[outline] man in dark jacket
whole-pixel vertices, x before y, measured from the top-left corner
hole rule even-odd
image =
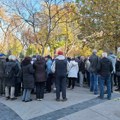
[[[69,64],[63,55],[63,52],[62,51],[58,51],[58,55],[53,63],[51,67],[52,72],[55,73],[56,79],[55,83],[56,85],[56,101],[60,101],[60,91],[62,91],[62,95],[63,101],[66,101],[67,100],[66,95],[66,78],[67,72],[69,68]]]
[[[111,98],[111,80],[110,79],[111,73],[113,70],[112,62],[107,58],[107,53],[105,52],[103,53],[102,54],[102,59],[100,61],[100,65],[98,70],[100,75],[99,79],[100,89],[100,94],[99,98],[103,99],[104,97],[104,85],[105,81],[107,85],[107,95],[108,93],[107,98],[108,99],[110,100]]]
[[[95,54],[97,54],[97,50],[93,50],[93,54],[91,55],[89,59],[90,63],[90,91],[93,92],[95,93],[93,94],[98,94],[98,79],[97,70],[97,66],[99,63],[99,57]]]
[[[6,61],[4,56],[0,56],[0,95],[6,94],[5,93],[5,82],[4,75],[5,61]]]

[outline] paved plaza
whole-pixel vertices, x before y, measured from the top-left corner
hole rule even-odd
[[[106,99],[102,100],[97,98],[98,95],[92,95],[94,94],[90,92],[88,88],[84,88],[76,87],[74,88],[76,89],[72,90],[67,89],[67,95],[68,101],[64,102],[60,101],[60,102],[55,101],[55,93],[49,93],[45,94],[45,97],[43,101],[36,101],[35,98],[34,94],[33,96],[33,101],[26,103],[22,102],[20,97],[16,100],[15,101],[5,100],[4,96],[0,98],[0,120],[120,120],[120,93],[116,92],[115,91],[112,95],[112,100],[107,100],[106,95],[105,98]]]

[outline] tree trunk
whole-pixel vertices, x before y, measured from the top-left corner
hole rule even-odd
[[[42,57],[44,54],[45,49],[43,45],[41,55]]]

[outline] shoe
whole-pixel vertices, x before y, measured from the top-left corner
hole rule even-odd
[[[93,90],[90,90],[90,92],[93,92]]]
[[[119,87],[118,89],[115,89],[115,91],[120,91]]]
[[[37,101],[40,101],[40,99],[37,99]]]
[[[59,102],[61,100],[58,98],[56,98],[56,101]]]
[[[42,101],[44,99],[40,98],[42,99],[37,99],[37,101]]]
[[[98,96],[99,99],[104,99],[104,97]]]
[[[111,97],[107,97],[108,100],[111,100]]]
[[[29,102],[33,100],[31,99],[24,102]]]
[[[67,98],[65,98],[61,100],[64,102],[67,101]]]
[[[12,100],[16,100],[18,98],[15,97],[13,98],[10,99]]]
[[[9,100],[10,99],[9,95],[7,98],[6,96],[6,100]]]

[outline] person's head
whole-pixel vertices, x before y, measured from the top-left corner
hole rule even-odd
[[[48,55],[45,57],[48,61],[48,59],[52,59],[53,58],[49,55]]]
[[[92,52],[93,54],[97,54],[97,50],[95,48]]]
[[[107,52],[103,52],[102,55],[103,59],[104,57],[107,58]]]
[[[41,60],[41,56],[39,55],[37,55],[37,61],[40,61]]]
[[[9,62],[8,56],[6,59],[6,62]]]
[[[26,65],[31,64],[31,57],[25,57],[23,61],[23,65]]]
[[[63,55],[63,52],[62,51],[58,51],[57,54],[58,55]]]
[[[113,51],[109,51],[109,55],[113,55],[114,54]]]
[[[75,58],[72,58],[71,61],[75,61]]]
[[[0,59],[6,59],[6,56],[0,56]]]
[[[8,57],[9,61],[16,61],[16,57],[13,55],[11,55]]]
[[[82,56],[81,55],[80,60],[84,61],[86,59],[84,58],[86,57]]]
[[[67,61],[69,61],[70,63],[71,58],[69,57],[67,57]]]

